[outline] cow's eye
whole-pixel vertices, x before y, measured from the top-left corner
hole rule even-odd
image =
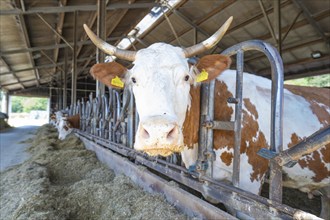
[[[133,76],[131,79],[133,83],[136,83],[136,80]]]
[[[189,79],[189,75],[186,75],[184,79],[186,81],[190,80]]]

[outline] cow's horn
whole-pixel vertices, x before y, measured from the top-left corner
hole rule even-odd
[[[110,55],[113,55],[119,58],[124,60],[133,61],[135,60],[136,52],[136,51],[123,50],[109,44],[104,41],[95,35],[89,28],[85,23],[83,26],[87,34],[93,43],[100,49],[106,53]]]
[[[213,47],[219,42],[226,32],[230,25],[233,19],[232,15],[222,26],[220,29],[207,39],[200,43],[190,47],[184,49],[184,53],[186,58],[188,58],[201,53]]]

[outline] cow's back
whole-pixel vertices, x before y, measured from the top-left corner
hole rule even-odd
[[[260,157],[257,153],[261,148],[269,148],[270,142],[271,81],[267,79],[253,75],[245,73],[243,83],[242,141],[241,146],[240,187],[254,193],[258,193],[260,189],[260,185],[268,169],[268,161]],[[293,86],[288,86],[290,90],[284,90],[283,134],[283,146],[284,150],[296,144],[318,130],[329,124],[329,111],[330,101],[326,89],[322,89]],[[285,177],[284,184],[290,187],[298,188],[304,191],[312,190],[312,185],[320,186],[329,179],[329,171],[325,162],[330,163],[324,158],[329,158],[329,147],[325,147],[301,159],[296,166],[290,169],[284,168]],[[228,131],[214,131],[214,146],[216,153],[216,161],[214,167],[214,178],[231,180],[233,160],[234,132]],[[234,121],[234,110],[235,106],[227,103],[227,98],[235,96],[235,71],[231,70],[227,70],[220,75],[216,83],[215,100],[215,120],[228,121]],[[302,186],[311,185],[306,188]],[[321,170],[323,174],[318,174]],[[323,94],[319,96],[316,94]]]

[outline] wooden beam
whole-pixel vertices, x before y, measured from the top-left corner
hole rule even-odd
[[[20,72],[29,71],[36,69],[49,68],[55,68],[53,67],[64,65],[64,62],[59,62],[55,64],[54,63],[52,64],[47,64],[39,66],[36,66],[31,68],[27,68],[18,70],[11,70],[7,72],[1,73],[0,72],[0,76],[16,73]],[[86,57],[78,59],[77,58],[77,62],[83,62],[90,59],[95,59],[95,55],[94,57],[92,56],[93,57],[88,56],[90,57]]]
[[[304,1],[298,0],[292,0],[296,7],[300,8],[303,12],[304,17],[308,20],[309,23],[320,36],[321,37],[323,38],[326,43],[329,43],[329,37],[326,36],[324,32],[321,28],[316,22],[313,18],[311,14],[308,9],[303,2]]]
[[[10,50],[0,51],[0,56],[8,55],[13,54],[31,52],[37,52],[41,50],[51,50],[59,48],[64,48],[68,47],[68,45],[64,43],[56,45],[41,46],[39,47],[34,47],[18,49]],[[77,42],[77,46],[86,45],[92,45],[93,43],[89,40],[84,40],[86,41],[81,41]],[[121,36],[119,37],[110,37],[106,39],[107,42],[111,41],[115,41],[124,38]],[[69,42],[69,44],[73,45],[73,42]]]
[[[25,89],[25,86],[24,86],[22,81],[18,78],[15,72],[10,73],[12,74],[17,81],[16,85],[17,84],[20,84],[23,89]],[[1,62],[4,64],[9,71],[13,71],[12,70],[5,60],[4,59],[3,57],[0,57]],[[3,86],[2,84],[1,87]]]
[[[24,37],[24,41],[27,48],[31,47],[29,35],[26,26],[24,15],[20,14],[21,15],[18,15],[20,26],[22,32]],[[40,84],[40,76],[38,70],[39,69],[33,69],[36,80],[37,86],[41,85]],[[33,54],[30,52],[29,51],[29,56],[30,62],[33,67],[35,66],[35,62],[33,58]],[[24,0],[21,0],[20,2],[22,10],[24,11],[25,9]]]
[[[98,7],[94,4],[95,5],[78,5],[66,6],[60,7],[62,6],[52,7],[33,7],[29,8],[25,11],[18,9],[18,8],[10,10],[0,10],[0,16],[17,15],[33,14],[40,13],[46,14],[53,13],[62,13],[78,11],[96,11]],[[126,3],[114,3],[106,7],[106,10],[130,9],[138,9],[151,8],[157,6],[157,3],[153,2],[155,3],[136,3],[132,4]]]

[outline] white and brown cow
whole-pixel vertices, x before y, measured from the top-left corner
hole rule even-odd
[[[187,58],[211,47],[217,43],[221,38],[214,35],[200,44],[184,49],[163,43],[157,43],[136,52],[130,51],[124,51],[106,43],[96,37],[85,25],[84,27],[87,33],[93,42],[101,49],[107,53],[127,60],[134,61],[134,66],[129,70],[115,62],[94,65],[90,72],[97,79],[109,86],[119,88],[124,86],[131,86],[136,100],[136,105],[140,120],[135,140],[134,148],[152,155],[168,156],[175,152],[180,152],[187,168],[196,163],[200,107],[200,95],[199,82],[204,69],[208,74],[206,82],[216,78],[215,115],[215,120],[229,121],[234,119],[234,106],[227,103],[227,98],[235,96],[235,70],[227,70],[231,62],[230,58],[222,55],[207,55],[201,58],[195,66],[189,66]],[[257,155],[259,149],[270,145],[270,130],[271,80],[244,72],[243,97],[243,112],[240,181],[239,187],[256,194],[260,192],[261,186],[268,168],[268,161]],[[287,86],[284,92],[284,124],[283,137],[284,149],[291,147],[316,131],[330,124],[330,109],[329,90],[294,86]],[[285,175],[284,186],[299,189],[304,192],[310,193],[317,189],[326,187],[329,183],[330,146],[324,146],[313,153],[300,159],[297,165],[292,168],[282,168]],[[234,135],[232,131],[214,131],[214,149],[216,153],[216,160],[214,164],[214,179],[232,181],[232,174]],[[231,22],[230,18],[221,29],[226,30]]]
[[[71,116],[64,116],[59,119],[58,128],[57,126],[59,135],[58,137],[60,140],[64,140],[68,134],[69,135],[73,130],[73,128],[79,129],[80,127],[80,115],[78,114]]]

